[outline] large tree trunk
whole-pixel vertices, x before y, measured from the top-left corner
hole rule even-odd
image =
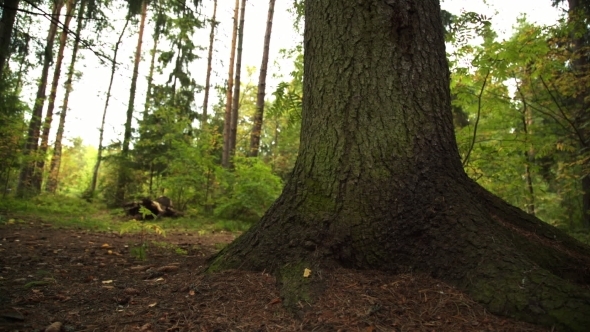
[[[585,287],[590,281],[588,248],[532,216],[504,202],[469,179],[463,170],[454,135],[449,88],[449,76],[438,0],[357,1],[318,0],[305,2],[305,35],[304,94],[300,151],[291,177],[281,195],[259,222],[211,260],[210,271],[233,268],[273,271],[278,274],[285,305],[294,305],[299,301],[312,300],[321,286],[322,274],[337,266],[362,269],[381,269],[395,273],[413,271],[427,273],[457,286],[488,307],[491,312],[547,325],[555,324],[564,329],[583,331],[590,325],[590,293]],[[304,267],[312,270],[310,278],[303,278]]]
[[[587,82],[586,78],[590,69],[589,57],[588,30],[587,22],[590,17],[590,8],[584,1],[574,0],[568,0],[568,22],[569,26],[572,30],[570,38],[572,55],[570,66],[577,78],[582,82]],[[590,115],[588,111],[590,104],[587,97],[590,91],[590,88],[585,84],[578,84],[579,89],[575,95],[575,102],[580,114],[577,118],[576,124],[579,129],[580,139],[583,150],[587,150],[590,143],[589,139],[590,135],[589,129]],[[590,174],[583,174],[581,178],[582,196],[582,218],[581,223],[584,228],[590,229]],[[589,169],[588,159],[584,168]]]
[[[127,107],[125,127],[121,153],[121,161],[119,165],[119,174],[117,186],[116,200],[122,203],[125,199],[125,193],[128,182],[128,165],[129,149],[132,133],[132,124],[134,108],[134,103],[136,91],[139,66],[141,59],[141,55],[143,36],[147,11],[148,0],[143,0],[142,3],[140,25],[138,33],[138,38],[134,60],[134,66],[131,83],[130,91],[130,95]]]
[[[36,169],[36,162],[39,157],[37,153],[41,126],[43,109],[46,97],[46,91],[48,74],[53,58],[53,47],[59,20],[59,14],[64,3],[63,0],[56,0],[53,5],[52,14],[52,20],[49,27],[43,59],[43,65],[32,113],[28,128],[27,139],[23,152],[23,165],[19,177],[16,194],[20,197],[39,194],[32,182]]]
[[[53,76],[48,103],[48,107],[43,125],[41,137],[41,143],[39,149],[39,158],[36,167],[37,169],[34,174],[32,181],[36,191],[40,192],[44,173],[46,156],[48,148],[48,141],[52,123],[56,96],[60,78],[61,78],[61,69],[63,62],[65,48],[69,31],[69,27],[75,8],[75,0],[68,0],[66,3],[66,14],[60,36],[57,59],[55,64]]]
[[[211,19],[211,26],[209,46],[207,67],[205,88],[204,90],[203,113],[201,121],[201,127],[207,124],[207,115],[209,98],[210,84],[210,80],[212,68],[212,64],[213,48],[215,33],[215,28],[217,25],[216,18],[217,4],[217,0],[214,1],[213,15]]]
[[[116,70],[117,62],[117,58],[119,47],[122,41],[123,36],[130,20],[130,17],[127,17],[123,28],[115,45],[112,64],[111,69],[111,74],[104,107],[103,112],[100,129],[99,130],[99,141],[97,159],[94,167],[93,172],[92,178],[89,190],[89,197],[92,198],[96,189],[98,175],[102,159],[103,147],[104,129],[107,111],[110,100],[113,82]]]
[[[256,106],[256,110],[253,127],[251,134],[249,156],[254,157],[258,156],[259,147],[263,121],[266,81],[269,52],[270,40],[272,28],[275,0],[270,0],[269,5],[266,30],[264,40],[264,45],[262,61],[260,71]]]
[[[53,152],[50,164],[50,168],[47,183],[46,190],[51,193],[55,193],[57,189],[59,172],[61,162],[62,142],[69,101],[69,97],[72,90],[72,83],[80,40],[80,34],[84,24],[83,19],[86,6],[87,0],[81,0],[80,6],[78,10],[76,34],[75,33],[76,38],[73,46],[70,64],[68,70],[66,84],[66,90],[61,110],[58,127],[55,140]]]
[[[234,73],[234,69],[236,45],[238,21],[239,4],[239,0],[235,1],[233,24],[232,39],[230,53],[229,67],[226,97],[226,101],[224,117],[224,128],[223,133],[224,141],[222,153],[222,165],[225,169],[230,167],[230,137],[232,100]]]
[[[10,51],[10,45],[12,33],[14,26],[16,16],[20,0],[5,0],[2,9],[2,17],[0,20],[0,82],[3,78],[3,74],[7,59],[8,59]]]
[[[246,0],[242,0],[241,7],[240,20],[238,33],[237,48],[236,70],[233,95],[230,123],[229,142],[229,146],[230,158],[234,156],[236,147],[237,137],[237,130],[239,117],[240,99],[241,75],[242,50],[243,40],[243,32],[245,20],[245,12]],[[230,159],[230,168],[233,164]]]

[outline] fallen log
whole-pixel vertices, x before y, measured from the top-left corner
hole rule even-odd
[[[167,196],[162,196],[153,200],[149,198],[144,198],[138,201],[129,202],[123,205],[126,215],[132,216],[136,219],[154,219],[154,217],[179,217],[183,215],[183,213],[174,209],[172,201]],[[151,214],[142,213],[141,208],[143,207],[151,212]]]

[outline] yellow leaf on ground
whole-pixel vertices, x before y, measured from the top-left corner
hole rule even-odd
[[[312,271],[309,269],[305,268],[304,270],[303,277],[308,278],[311,274]]]

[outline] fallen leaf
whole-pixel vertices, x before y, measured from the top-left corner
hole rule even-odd
[[[138,265],[140,266],[133,266],[129,268],[130,270],[135,271],[144,271],[150,268],[152,266],[148,265],[144,266],[142,265]]]
[[[128,295],[136,295],[140,294],[139,290],[132,288],[127,288],[123,291]]]
[[[61,330],[62,324],[61,322],[55,322],[51,324],[45,329],[45,332],[58,332]]]
[[[180,268],[177,266],[173,265],[169,265],[167,266],[163,266],[157,269],[158,272],[174,272],[178,270]]]
[[[281,299],[279,298],[275,298],[269,302],[269,305],[272,305],[277,304],[281,302]]]
[[[151,331],[152,326],[151,325],[150,323],[147,323],[142,326],[141,325],[140,331],[145,332]]]
[[[311,274],[312,271],[309,269],[305,268],[304,270],[303,277],[308,278]]]
[[[153,307],[157,305],[157,302],[151,304],[149,304],[148,307]]]

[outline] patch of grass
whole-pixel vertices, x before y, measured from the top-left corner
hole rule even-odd
[[[181,248],[174,244],[162,241],[152,241],[151,244],[157,247],[163,248],[164,249],[173,251],[177,254],[182,255],[187,255],[188,251],[182,248]]]
[[[134,258],[138,260],[145,261],[147,258],[147,245],[144,243],[136,247],[131,247],[130,249],[130,253]]]
[[[229,244],[225,243],[215,243],[214,247],[216,248],[214,249],[221,250],[227,246]]]
[[[33,281],[28,283],[23,286],[23,288],[28,289],[35,287],[48,285],[52,283],[51,282],[46,280],[41,280],[39,281]]]
[[[57,195],[52,195],[44,194],[28,199],[18,199],[9,196],[0,201],[0,211],[10,214],[14,219],[37,220],[42,220],[56,226],[67,227],[80,227],[100,231],[107,231],[113,229],[113,225],[112,218],[106,209],[106,206],[95,203],[91,203],[79,198]]]
[[[184,217],[176,218],[158,218],[151,222],[142,222],[136,221],[120,222],[124,214],[123,208],[107,209],[106,205],[96,202],[90,203],[80,198],[65,196],[44,194],[30,199],[18,199],[9,196],[0,201],[0,225],[34,221],[42,221],[58,227],[69,228],[77,228],[100,232],[137,233],[154,231],[159,234],[167,232],[183,232],[203,235],[214,232],[245,232],[253,223],[235,220],[221,219],[199,215],[195,213],[187,213]]]
[[[212,226],[212,230],[216,231],[239,232],[243,232],[247,230],[251,227],[252,223],[240,221],[232,220],[217,220]]]

